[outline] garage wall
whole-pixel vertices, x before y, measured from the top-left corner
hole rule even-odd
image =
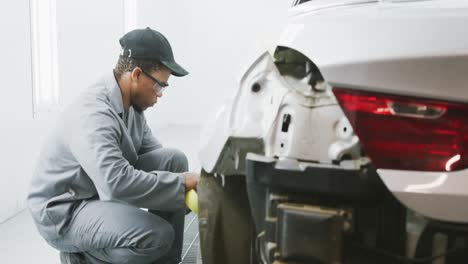
[[[154,108],[147,111],[147,117],[157,128],[169,124],[185,124],[190,123],[203,125],[208,115],[217,111],[223,101],[235,91],[238,79],[251,62],[265,50],[271,48],[273,43],[278,39],[289,8],[291,4],[290,0],[273,1],[269,0],[255,0],[220,1],[210,0],[200,1],[180,0],[176,1],[166,0],[143,0],[138,2],[138,9],[140,13],[138,22],[140,26],[149,26],[162,32],[169,40],[173,48],[175,57],[191,74],[182,78],[174,77],[170,79],[170,86]]]
[[[59,72],[59,85],[63,104],[66,105],[72,100],[84,89],[93,83],[105,72],[111,71],[114,67],[117,61],[120,50],[120,46],[118,40],[123,33],[124,28],[123,9],[123,0],[118,1],[114,0],[101,0],[97,1],[87,0],[81,0],[79,1],[57,1],[57,20],[58,42]]]
[[[0,29],[2,33],[2,41],[0,41],[0,50],[3,51],[0,66],[0,75],[2,79],[0,114],[0,202],[0,224],[19,212],[26,208],[26,197],[30,180],[32,174],[45,137],[53,127],[60,109],[41,112],[33,116],[33,99],[30,18],[29,0],[18,0],[16,1],[5,1],[0,12]],[[79,93],[106,70],[111,70],[115,65],[120,48],[116,40],[123,34],[123,1],[107,0],[94,1],[88,0],[79,1],[57,1],[57,26],[59,93],[59,100],[62,105],[66,105]]]
[[[44,134],[54,117],[53,113],[33,119],[32,77],[31,70],[31,55],[29,13],[29,0],[18,0],[16,1],[4,1],[0,12],[0,30],[2,34],[2,40],[0,46],[2,61],[0,65],[0,74],[2,82],[1,93],[2,102],[0,104],[0,121],[1,125],[0,136],[0,223],[25,208],[25,198],[30,177]]]

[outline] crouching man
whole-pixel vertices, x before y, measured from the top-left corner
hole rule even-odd
[[[198,185],[199,174],[188,172],[187,158],[181,151],[163,147],[153,135],[145,119],[144,111],[155,104],[167,87],[170,75],[183,76],[189,73],[175,61],[169,41],[160,33],[150,28],[134,30],[124,35],[120,40],[122,51],[115,69],[102,77],[63,111],[54,130],[46,142],[33,177],[28,198],[28,206],[40,233],[50,245],[59,250],[62,263],[180,263],[181,257],[185,211],[184,194]],[[139,208],[149,208],[145,211]]]

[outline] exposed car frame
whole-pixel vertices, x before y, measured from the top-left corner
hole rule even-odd
[[[409,1],[334,1],[317,0],[304,3],[296,1],[274,52],[266,52],[257,59],[241,78],[236,96],[222,107],[204,131],[204,145],[199,154],[203,172],[200,187],[200,221],[202,257],[206,263],[374,263],[403,263],[428,262],[435,258],[442,263],[457,263],[468,260],[467,250],[464,246],[468,232],[468,124],[468,93],[464,87],[468,81],[468,26],[468,2],[457,0]],[[386,148],[380,154],[371,148],[370,140],[383,140],[378,136],[368,137],[363,133],[362,111],[347,102],[361,98],[381,98],[384,106],[376,109],[389,112],[388,116],[375,116],[373,120],[392,118],[402,124],[401,129],[410,129],[420,124],[436,127],[446,118],[444,129],[454,137],[443,137],[454,142],[455,149],[447,155],[446,167],[425,167],[413,165],[425,157],[411,154],[419,152],[409,149],[404,159],[388,155]],[[452,131],[449,122],[461,123],[460,127]],[[421,131],[423,137],[430,138],[430,132]],[[394,163],[382,162],[391,158],[396,159]],[[372,134],[372,125],[365,128]]]

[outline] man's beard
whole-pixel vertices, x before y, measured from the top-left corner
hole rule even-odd
[[[130,104],[131,104],[135,111],[137,111],[139,113],[143,112],[145,110],[137,103],[141,100],[137,100],[140,98],[131,98],[134,100],[131,100]],[[142,99],[141,101],[143,101]]]

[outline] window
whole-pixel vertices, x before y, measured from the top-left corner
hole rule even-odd
[[[296,0],[293,5],[294,6],[302,4],[306,2],[312,1],[310,0]]]
[[[33,117],[42,112],[49,112],[58,110],[60,106],[59,101],[58,78],[57,36],[56,21],[56,0],[30,0],[30,12],[32,59],[33,91]]]

